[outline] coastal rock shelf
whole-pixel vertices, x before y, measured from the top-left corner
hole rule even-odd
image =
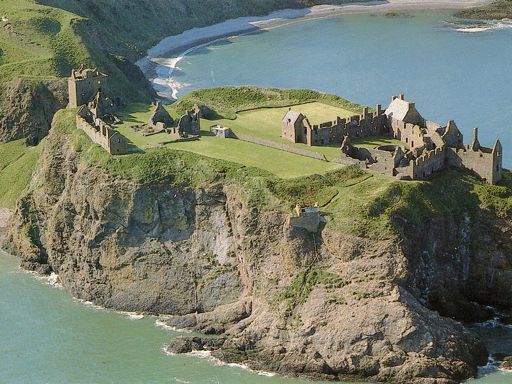
[[[398,212],[390,218],[396,232],[381,231],[380,236],[351,233],[330,223],[317,234],[288,225],[289,211],[276,200],[279,184],[269,178],[268,202],[254,200],[250,186],[224,176],[200,157],[181,161],[177,152],[162,152],[172,164],[180,164],[181,170],[155,179],[150,174],[133,180],[120,166],[131,157],[120,158],[111,169],[109,163],[95,167],[86,156],[88,146],[76,152],[72,113],[60,113],[46,142],[29,193],[18,202],[8,234],[13,248],[28,269],[58,273],[65,287],[76,297],[119,310],[180,315],[169,320],[170,325],[221,336],[215,344],[202,339],[194,341],[224,361],[244,363],[253,368],[276,371],[282,374],[334,379],[358,376],[373,380],[392,380],[410,383],[453,383],[476,374],[476,366],[487,361],[486,349],[478,338],[457,322],[439,314],[464,320],[486,319],[485,304],[510,305],[510,282],[502,271],[512,270],[505,253],[510,244],[511,222],[488,213],[465,212],[463,205],[459,214],[446,212],[424,217],[414,225],[407,224],[409,219]],[[355,170],[352,176],[347,170],[336,173],[346,188],[365,188],[356,182],[362,175]],[[172,342],[169,351],[186,352],[191,344],[187,341]],[[200,163],[202,176],[191,183],[189,176]],[[446,176],[453,182],[458,176]]]

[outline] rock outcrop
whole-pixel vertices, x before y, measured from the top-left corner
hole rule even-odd
[[[111,308],[173,315],[167,320],[169,325],[221,336],[215,339],[185,338],[173,340],[168,348],[171,352],[182,353],[197,349],[207,349],[224,361],[245,363],[252,368],[327,379],[356,378],[378,381],[424,384],[446,384],[459,382],[475,374],[477,365],[486,362],[487,352],[481,341],[457,321],[443,315],[464,319],[485,317],[484,303],[510,305],[510,274],[512,270],[506,251],[510,245],[510,222],[488,224],[493,217],[470,215],[465,218],[437,217],[419,227],[403,226],[404,217],[394,217],[395,225],[402,230],[401,238],[382,240],[363,238],[326,226],[321,233],[314,234],[288,225],[288,213],[250,204],[243,187],[218,175],[199,185],[166,181],[148,182],[123,179],[87,162],[67,137],[52,129],[45,145],[36,173],[27,193],[18,203],[10,225],[9,237],[12,250],[19,255],[26,269],[58,272],[64,286],[75,296]]]
[[[42,82],[17,79],[0,85],[0,143],[8,142],[14,140],[26,138],[28,144],[33,145],[37,144],[42,138],[46,136],[50,128],[53,117],[56,111],[66,106],[67,102],[67,86],[65,80],[50,80]]]

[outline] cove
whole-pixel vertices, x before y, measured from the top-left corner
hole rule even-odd
[[[178,337],[178,333],[164,330],[155,326],[156,317],[148,317],[138,320],[132,320],[126,315],[87,306],[73,299],[62,289],[58,289],[38,280],[33,276],[19,269],[17,259],[0,251],[0,383],[18,384],[23,383],[73,384],[110,383],[137,384],[185,383],[196,384],[307,384],[304,380],[262,376],[238,367],[220,365],[211,359],[188,356],[168,356],[160,350],[173,337]]]
[[[13,384],[26,383],[76,384],[101,383],[139,383],[240,384],[307,384],[311,381],[274,376],[270,377],[250,372],[239,367],[220,365],[213,360],[188,356],[166,356],[161,349],[173,337],[178,337],[179,333],[164,330],[155,326],[157,317],[148,317],[138,320],[132,320],[126,315],[91,307],[72,299],[65,291],[46,284],[18,268],[18,260],[0,250],[0,382]],[[512,353],[512,329],[500,326],[496,328],[484,328],[480,331],[495,351]],[[498,371],[493,366],[481,369],[482,378],[467,382],[473,384],[503,384],[512,382],[512,374]]]
[[[168,67],[161,65],[155,68],[160,80],[168,82],[180,96],[195,89],[228,85],[250,85],[285,88],[309,88],[336,94],[356,102],[372,106],[378,103],[388,106],[390,96],[403,92],[408,100],[416,102],[418,109],[426,118],[444,124],[450,119],[454,119],[465,136],[465,142],[470,143],[472,127],[480,127],[480,140],[483,145],[492,146],[499,137],[504,147],[504,167],[512,167],[512,110],[509,106],[512,95],[512,71],[510,67],[512,60],[512,24],[498,23],[487,28],[476,28],[462,24],[447,12],[431,11],[402,13],[392,17],[380,14],[347,15],[326,19],[305,21],[270,30],[266,30],[216,42],[191,51],[180,61],[170,77]],[[177,55],[169,54],[161,57],[171,58]]]

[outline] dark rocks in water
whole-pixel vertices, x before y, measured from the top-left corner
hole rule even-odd
[[[22,262],[20,267],[28,271],[32,271],[44,276],[49,275],[52,271],[52,267],[48,264],[42,264],[34,262]]]
[[[171,341],[165,348],[165,352],[172,354],[180,354],[189,353],[195,351],[202,351],[206,350],[209,351],[216,350],[222,347],[225,341],[225,338],[212,338],[190,337],[179,337],[171,340]]]

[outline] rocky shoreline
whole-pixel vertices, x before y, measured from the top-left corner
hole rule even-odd
[[[217,336],[214,342],[206,338],[182,338],[170,342],[168,353],[185,353],[195,349],[208,350],[221,361],[244,364],[252,369],[276,372],[283,375],[339,380],[355,377],[366,380],[421,384],[432,383],[453,384],[475,375],[477,366],[487,362],[487,351],[478,337],[453,318],[461,320],[487,319],[485,304],[509,305],[511,284],[507,277],[512,267],[505,254],[511,238],[506,236],[512,225],[508,220],[498,221],[488,214],[462,218],[455,216],[434,217],[417,227],[401,227],[401,237],[384,240],[364,238],[327,227],[317,236],[289,225],[287,213],[274,209],[265,209],[250,203],[242,186],[215,174],[202,185],[172,185],[167,182],[145,182],[123,179],[88,164],[75,149],[73,140],[53,128],[45,143],[37,171],[30,187],[31,193],[21,198],[10,221],[8,235],[13,252],[20,257],[24,268],[59,275],[64,287],[75,297],[117,310],[171,315],[166,325]],[[395,225],[403,225],[403,217],[395,217]]]

